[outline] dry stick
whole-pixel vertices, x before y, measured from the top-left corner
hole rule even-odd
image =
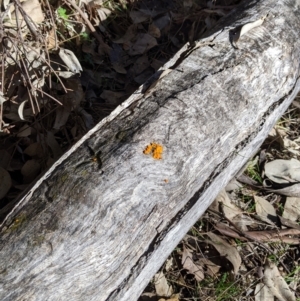
[[[54,49],[57,50],[57,46],[58,44],[57,42],[56,27],[55,21],[52,13],[52,9],[51,8],[48,0],[46,0],[46,2],[48,9],[50,13],[52,24],[53,28],[51,29],[54,29],[54,33],[55,47]],[[46,49],[48,49],[47,46]]]
[[[63,87],[65,93],[69,92],[68,91],[68,90],[64,85],[62,81],[56,71],[52,68],[50,64],[46,59],[41,56],[40,57],[43,61],[50,69],[55,75],[58,80],[62,86],[62,89]],[[26,46],[29,48],[37,54],[40,54],[36,51],[37,50],[33,48],[29,45]],[[50,59],[49,60],[50,62]]]
[[[15,5],[16,11],[16,19],[18,19],[17,14],[17,7],[18,9],[18,10],[21,14],[24,19],[25,22],[27,26],[30,31],[34,36],[36,40],[41,42],[40,40],[41,36],[38,32],[38,29],[33,27],[36,27],[34,22],[31,17],[30,18],[24,10],[19,1],[20,0],[15,0],[16,7]]]
[[[42,95],[44,94],[48,97],[52,99],[60,105],[64,105],[62,103],[52,96],[45,92],[40,89],[36,88],[36,91],[40,92]]]
[[[25,53],[26,51],[23,39],[22,34],[20,31],[20,27],[18,23],[18,19],[17,12],[19,11],[24,19],[27,26],[30,31],[34,36],[37,41],[45,44],[45,42],[43,38],[43,36],[38,34],[38,29],[33,27],[36,27],[34,22],[33,21],[27,14],[23,9],[20,3],[19,4],[19,0],[15,0],[16,6],[15,5],[16,13],[17,27],[19,32],[20,38],[21,36],[22,46]],[[39,102],[38,101],[35,93],[32,92],[36,91],[36,88],[32,86],[32,82],[31,82],[29,74],[24,61],[23,61],[22,57],[20,57],[24,67],[24,69],[26,73],[28,81],[30,85],[33,96],[38,109],[38,112],[40,112]],[[34,115],[35,114],[35,110],[30,92],[30,91],[27,86],[28,93],[33,111]]]
[[[26,86],[31,105],[33,112],[34,116],[36,114],[35,109],[33,101],[32,96],[34,96],[34,99],[37,106],[38,112],[40,112],[40,109],[38,101],[35,94],[33,93],[36,89],[32,84],[27,68],[27,67],[22,57],[23,56],[20,56],[20,60],[23,66],[23,68],[25,72],[27,78],[26,82]],[[29,83],[29,88],[28,86]]]
[[[24,12],[22,6],[20,10],[20,11],[25,21],[33,35],[38,35],[36,30],[35,30],[31,24],[35,24],[32,20],[26,13],[25,10]],[[53,68],[51,66],[48,61],[41,56],[40,57],[44,63],[48,64],[47,65],[55,75],[59,81],[63,88],[65,93],[67,93],[67,89],[64,85],[60,78]],[[42,38],[44,37],[40,37],[38,36],[37,40],[45,44],[45,49],[47,49],[45,39]],[[26,46],[28,47],[37,54],[39,55],[39,53],[29,45]],[[16,8],[20,6],[19,2],[18,1],[20,0],[15,0],[17,4],[17,6]],[[49,60],[50,61],[49,55],[48,52],[46,52]],[[51,15],[53,19],[52,12],[51,14]],[[31,22],[27,20],[30,19],[31,21]],[[19,30],[19,25],[18,28]],[[19,34],[21,35],[20,32]],[[21,38],[22,40],[22,35]],[[56,38],[56,35],[55,36]]]
[[[56,26],[55,21],[52,13],[52,9],[51,8],[48,0],[46,0],[46,4],[50,13],[52,24],[52,30],[54,33],[54,39],[55,45],[54,49],[57,50],[57,43]],[[47,57],[47,59],[50,63],[50,57],[46,41],[44,38],[45,50]],[[52,88],[52,84],[51,77],[49,77],[49,86],[50,90]]]
[[[260,241],[250,236],[245,232],[237,228],[235,224],[228,218],[226,216],[224,210],[224,204],[221,202],[219,202],[220,212],[221,210],[221,215],[227,220],[230,225],[234,227],[237,232],[242,236],[243,236],[254,243],[258,244],[260,246],[270,253],[268,254],[273,254],[276,258],[282,265],[286,271],[286,272],[291,273],[282,261],[270,248],[265,245]]]
[[[249,241],[255,242],[255,239],[251,237],[247,237],[247,234],[243,232],[238,228],[237,227],[233,222],[226,217],[224,210],[224,205],[221,201],[219,204],[220,212],[216,211],[212,209],[209,209],[211,212],[216,214],[221,217],[222,217],[228,221],[228,223],[234,227],[234,230],[232,228],[232,231],[234,231],[241,237],[241,236],[245,237],[245,239]],[[256,254],[256,253],[251,245],[249,245],[252,251],[252,252]],[[262,247],[266,249],[267,247],[262,244],[261,245]],[[268,249],[266,250],[270,253],[272,253],[272,251]],[[216,229],[218,230],[217,227]]]
[[[30,99],[31,106],[33,111],[33,114],[35,114],[35,109],[31,95],[31,92],[32,90],[33,92],[33,88],[28,71],[26,65],[21,55],[19,57],[27,78],[26,83],[26,87],[29,99]],[[21,45],[24,49],[24,41],[21,30],[21,24],[20,26],[19,20],[18,13],[21,13],[24,19],[24,13],[23,9],[18,1],[19,0],[15,0],[16,23],[19,36],[19,37],[21,41]],[[37,105],[38,111],[40,111],[39,105],[37,100],[36,97],[34,98]],[[28,87],[27,83],[30,85],[31,91],[30,91],[29,87]],[[16,48],[16,53],[18,53],[17,49]],[[22,13],[23,11],[23,15]]]
[[[45,46],[47,57],[50,62],[50,57],[48,52],[46,42],[43,35],[39,35],[38,32],[39,31],[35,28],[34,28],[33,24],[35,24],[31,18],[31,17],[27,15],[27,14],[20,5],[19,0],[15,0],[26,23],[26,24],[33,35],[35,36],[36,40],[44,44]],[[50,67],[51,68],[60,82],[62,86],[66,93],[68,92],[62,82],[58,76],[47,61],[48,60],[44,59],[44,62],[46,62],[49,68]],[[47,2],[48,8],[50,11],[51,16],[54,28],[55,28],[55,24],[51,9],[49,5],[48,0]],[[57,38],[55,33],[55,43],[57,49]],[[37,53],[37,51],[36,51],[30,47],[31,49]],[[51,80],[49,85],[50,87],[51,89]]]
[[[5,11],[0,14],[1,22],[2,24],[2,22],[6,17],[9,11],[10,13],[11,11],[11,7],[13,4],[14,3],[9,3],[7,6]]]
[[[73,0],[64,0],[67,4],[72,6],[78,12],[85,22],[93,35],[97,40],[102,47],[103,45],[103,48],[106,54],[109,54],[110,50],[110,47],[105,43],[104,42],[102,38],[97,32],[95,28],[88,19],[83,12],[77,5]]]
[[[28,72],[27,67],[22,57],[23,56],[20,56],[20,60],[23,67],[21,70],[24,69],[26,75],[25,79],[26,81],[26,85],[25,85],[27,90],[28,96],[30,100],[31,105],[33,112],[34,116],[35,114],[35,109],[32,97],[32,95],[35,89],[35,87],[33,87],[30,77]],[[40,108],[36,97],[37,96],[33,95],[37,106],[38,112],[40,112]],[[31,87],[28,87],[28,83],[29,85]],[[27,81],[26,79],[27,77]]]
[[[25,80],[26,80],[26,85],[25,85],[27,90],[33,112],[35,115],[35,110],[34,106],[27,83],[29,83],[29,84],[32,90],[32,85],[30,79],[26,66],[21,55],[19,55],[19,57],[20,61],[23,66],[18,66],[22,69],[19,70],[25,69],[24,70],[26,74]],[[15,5],[16,24],[19,37],[20,41],[21,39],[21,43],[22,47],[24,45],[24,41],[22,36],[21,27],[19,20],[18,13],[19,15],[19,6]],[[18,54],[18,50],[19,49],[15,48],[16,53]],[[15,3],[16,5],[18,0],[16,0]],[[14,47],[16,47],[15,44]],[[26,76],[27,77],[27,81],[26,78]]]

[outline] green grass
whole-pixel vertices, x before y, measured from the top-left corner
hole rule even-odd
[[[261,176],[260,177],[260,172],[258,164],[258,159],[257,157],[252,160],[249,161],[246,168],[245,172],[249,177],[258,182],[261,183],[263,182]]]
[[[222,301],[233,300],[237,295],[238,297],[241,293],[241,288],[234,282],[229,279],[230,278],[228,273],[226,271],[221,277],[219,282],[216,284],[215,291],[216,301]]]
[[[68,21],[69,17],[70,16],[66,13],[66,9],[62,7],[58,7],[57,10],[58,17],[64,20],[64,21]]]
[[[299,277],[300,271],[300,266],[296,267],[295,268],[295,269],[284,278],[287,283],[289,284],[293,281]]]

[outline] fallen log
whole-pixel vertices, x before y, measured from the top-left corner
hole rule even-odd
[[[1,225],[0,252],[0,299],[4,301],[13,300],[89,300],[136,300],[151,278],[184,235],[203,213],[219,192],[257,150],[276,121],[285,111],[300,89],[299,75],[300,53],[299,33],[300,29],[300,1],[247,0],[231,14],[223,18],[213,31],[191,48],[187,46],[160,70],[161,78],[149,87],[140,89],[86,135],[55,164],[16,205]]]

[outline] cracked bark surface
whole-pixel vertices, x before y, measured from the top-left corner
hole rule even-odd
[[[153,275],[189,229],[203,213],[218,193],[240,169],[259,147],[274,124],[287,108],[300,89],[299,71],[300,59],[300,0],[288,1],[248,1],[222,20],[208,36],[197,42],[194,49],[184,48],[161,69],[172,69],[147,90],[142,87],[105,119],[94,128],[56,163],[17,204],[0,226],[0,299],[4,301],[17,300],[99,300],[136,300]],[[234,49],[229,40],[229,31],[245,23],[254,21],[267,13],[268,17],[263,24],[241,37],[237,44],[240,49]],[[143,151],[152,141],[163,145],[162,160],[156,160],[150,155],[145,155]]]

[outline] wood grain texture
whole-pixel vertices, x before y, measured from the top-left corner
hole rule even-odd
[[[182,49],[163,69],[173,67],[172,71],[162,78],[144,94],[139,90],[92,130],[57,162],[19,202],[1,225],[0,248],[0,299],[4,301],[39,300],[123,301],[136,300],[151,278],[183,236],[202,214],[220,191],[259,147],[270,129],[295,97],[300,88],[299,76],[300,50],[299,34],[300,30],[300,1],[257,1],[246,1],[244,5],[222,20],[208,36],[197,43],[197,48],[185,57],[186,49]],[[271,14],[262,25],[242,36],[238,42],[239,49],[235,50],[229,42],[229,30],[247,22],[253,22],[266,13]],[[150,142],[160,143],[164,148],[161,160],[156,160],[142,152]]]

